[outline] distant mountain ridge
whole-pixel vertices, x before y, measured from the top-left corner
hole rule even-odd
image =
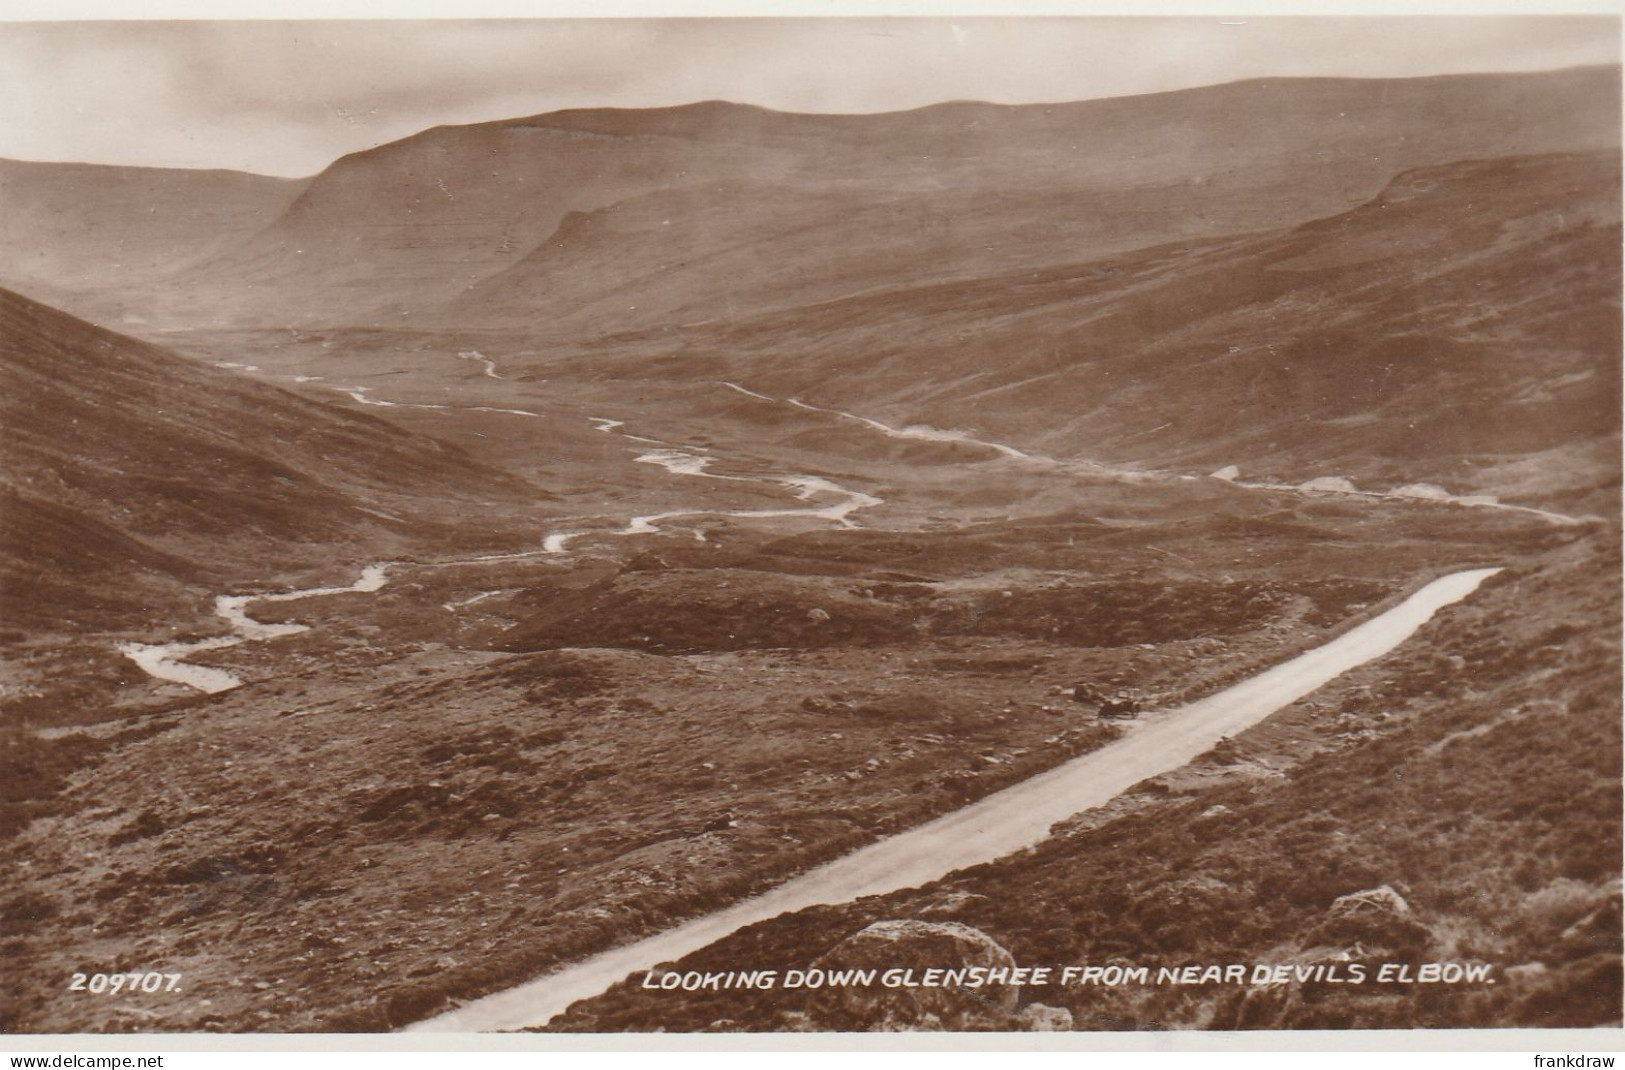
[[[785,234],[826,230],[825,250],[843,245],[850,261],[809,266],[802,280],[819,297],[865,288],[842,280],[854,263],[889,255],[894,278],[923,277],[946,266],[954,274],[1050,263],[1182,237],[1258,230],[1330,215],[1371,197],[1400,170],[1463,159],[1619,146],[1619,69],[1581,68],[1530,74],[1455,75],[1403,80],[1266,79],[1149,95],[1043,105],[951,103],[875,115],[800,115],[717,101],[648,110],[588,109],[431,130],[342,158],[296,189],[274,221],[207,256],[162,287],[118,284],[115,296],[175,324],[471,324],[485,316],[542,326],[578,310],[551,300],[545,277],[527,280],[524,262],[556,257],[556,233],[572,212],[592,215],[649,195],[678,195],[693,218],[681,242],[650,233],[629,244],[659,244],[670,261],[713,255],[711,216],[739,212],[731,193],[743,185],[760,205],[749,241],[775,243],[775,192],[787,188],[834,200],[810,215],[802,192],[789,197]],[[692,295],[663,298],[665,305],[694,315],[718,295],[699,278]],[[1021,235],[986,259],[974,251],[1001,231]],[[730,224],[717,223],[714,233],[731,242]],[[733,301],[754,301],[747,286]]]
[[[0,283],[50,299],[62,294],[93,294],[103,291],[135,291],[272,224],[292,203],[307,182],[225,170],[197,170],[0,160]]]
[[[981,435],[1053,455],[1199,471],[1239,464],[1246,478],[1340,475],[1378,489],[1421,480],[1517,500],[1572,501],[1576,510],[1601,509],[1619,478],[1621,167],[1619,153],[1605,150],[1472,160],[1407,170],[1368,201],[1343,213],[1276,230],[1179,242],[1034,270],[892,288],[750,317],[619,335],[569,358],[620,379],[694,376],[746,383],[768,394],[863,412],[890,423],[976,428]]]

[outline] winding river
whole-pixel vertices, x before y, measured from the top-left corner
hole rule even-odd
[[[775,484],[789,488],[800,502],[830,499],[827,504],[811,504],[800,507],[744,509],[685,508],[632,517],[619,529],[558,531],[545,534],[540,550],[485,555],[429,563],[421,567],[443,568],[564,554],[571,542],[590,536],[624,537],[658,533],[663,525],[679,519],[710,516],[748,519],[804,518],[834,522],[845,528],[853,528],[852,512],[884,504],[881,498],[849,489],[827,479],[808,475],[723,476],[706,470],[713,459],[677,449],[663,448],[640,453],[634,460],[660,467],[673,474],[739,482]],[[294,623],[263,623],[248,615],[246,607],[259,602],[289,602],[329,595],[376,592],[385,585],[389,563],[366,565],[357,581],[347,586],[326,586],[275,593],[219,595],[215,600],[215,613],[232,627],[231,634],[196,640],[159,643],[122,642],[115,648],[152,677],[212,694],[241,687],[243,680],[232,672],[188,662],[193,655],[306,632],[310,626]],[[368,396],[370,387],[335,387],[362,405],[447,410],[445,405],[394,402]],[[523,410],[478,406],[469,410],[543,418],[540,414]],[[603,418],[589,418],[598,431],[613,432],[624,423]],[[622,432],[624,438],[643,443],[651,441]],[[487,372],[497,378],[493,365]]]
[[[1109,801],[1136,783],[1187,764],[1227,736],[1234,736],[1342,674],[1395,649],[1444,607],[1467,597],[1499,569],[1485,568],[1454,573],[1427,584],[1396,606],[1307,652],[1208,698],[1148,716],[1117,741],[915,828],[808,871],[765,893],[661,933],[607,951],[506,991],[487,996],[409,1028],[413,1031],[490,1031],[542,1026],[575,1001],[597,995],[631,973],[680,958],[743,928],[786,912],[914,887],[1041,842],[1056,822]],[[883,504],[882,499],[809,475],[726,475],[708,471],[713,459],[680,449],[664,448],[642,452],[634,460],[661,467],[675,476],[776,484],[793,490],[802,507],[722,510],[692,507],[633,517],[618,529],[559,531],[546,534],[540,550],[437,562],[423,568],[566,553],[570,542],[590,536],[626,537],[654,533],[674,520],[706,516],[758,519],[802,517],[853,527],[851,513]],[[117,649],[152,676],[212,693],[231,690],[244,682],[232,673],[186,661],[195,654],[306,632],[306,624],[261,622],[248,613],[252,605],[381,590],[392,565],[367,565],[354,583],[273,593],[220,595],[214,612],[231,627],[232,634],[187,642],[118,644]],[[859,422],[890,437],[980,445],[1011,459],[1060,463],[961,432],[925,427],[894,428],[870,419],[789,399],[785,403]],[[338,388],[361,404],[389,406],[398,404],[369,396],[367,388]],[[615,433],[621,422],[593,417],[598,430]],[[481,407],[476,410],[542,418],[530,411]],[[771,403],[776,399],[727,382],[733,390]],[[486,374],[501,378],[488,362]],[[461,357],[488,361],[469,352]]]
[[[1237,466],[1228,465],[1209,476],[1243,489],[1275,491],[1304,495],[1335,495],[1377,500],[1421,502],[1522,513],[1564,526],[1603,522],[1600,517],[1578,517],[1533,507],[1505,503],[1490,495],[1456,495],[1432,484],[1412,483],[1384,491],[1361,490],[1341,476],[1322,476],[1297,484],[1240,480]],[[941,429],[925,425],[912,425],[900,428],[847,411],[812,405],[797,398],[775,398],[730,381],[718,381],[718,385],[765,402],[784,404],[856,422],[891,438],[933,442],[959,443],[983,447],[1010,458],[1051,466],[1076,469],[1131,482],[1158,479],[1190,480],[1198,477],[1161,470],[1116,468],[1097,462],[1061,459],[1042,454],[1028,453],[1003,443],[976,438],[966,431]]]
[[[356,582],[346,586],[306,588],[280,593],[218,596],[215,600],[215,613],[233,627],[233,634],[199,640],[154,644],[131,642],[117,644],[117,649],[154,678],[185,684],[205,693],[218,693],[242,686],[242,679],[224,670],[191,664],[185,660],[194,654],[237,646],[247,642],[273,639],[308,631],[310,626],[294,623],[264,623],[249,616],[245,609],[255,602],[290,602],[317,597],[351,593],[375,592],[384,586],[389,565],[381,563],[365,566]]]

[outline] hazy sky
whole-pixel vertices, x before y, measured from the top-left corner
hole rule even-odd
[[[0,22],[0,156],[182,167],[225,167],[291,176],[314,173],[340,155],[439,125],[513,117],[572,107],[646,107],[722,98],[791,111],[872,111],[905,109],[954,98],[1013,103],[1070,100],[1156,91],[1265,75],[1405,76],[1447,72],[1542,69],[1619,61],[1619,22],[1607,17],[1235,18],[683,19],[420,21]]]

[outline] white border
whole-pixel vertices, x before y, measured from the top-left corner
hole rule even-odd
[[[0,1051],[42,1053],[167,1052],[228,1054],[258,1052],[767,1052],[1137,1052],[1234,1054],[1252,1052],[1539,1052],[1552,1054],[1625,1051],[1625,1029],[1401,1030],[987,1034],[975,1033],[849,1034],[134,1034],[0,1035]],[[0,34],[8,21],[231,19],[297,20],[312,19],[817,17],[1248,16],[1595,15],[1625,17],[1625,0],[1152,0],[1142,3],[1083,0],[75,0],[73,0],[0,0]]]

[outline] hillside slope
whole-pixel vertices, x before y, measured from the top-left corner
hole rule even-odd
[[[979,931],[1026,967],[1081,965],[1168,967],[1247,964],[1243,982],[1069,984],[931,992],[887,989],[647,992],[628,982],[574,1007],[553,1026],[570,1032],[929,1029],[927,1007],[969,1029],[1055,1028],[1084,1030],[1588,1027],[1620,1023],[1620,612],[1617,585],[1595,583],[1598,570],[1618,570],[1618,541],[1610,535],[1557,551],[1491,580],[1473,600],[1447,610],[1401,650],[1342,679],[1179,772],[1153,779],[1107,808],[1064,824],[1041,846],[915,890],[791,914],[746,929],[666,968],[679,972],[806,968],[877,920],[957,924]],[[885,966],[957,967],[942,947],[898,939]],[[1419,963],[1487,964],[1491,982],[1418,983]],[[1304,981],[1262,985],[1251,980],[1254,964],[1302,966]],[[1385,962],[1409,965],[1407,980],[1378,983]]]
[[[234,577],[262,577],[267,565],[290,570],[446,534],[449,526],[436,520],[486,496],[536,496],[536,489],[471,461],[460,450],[380,420],[174,356],[154,346],[105,331],[9,291],[0,291],[0,420],[0,475],[5,501],[0,560],[7,625],[71,633],[144,621],[178,602],[202,599],[185,585]],[[416,514],[409,524],[397,511]]]
[[[435,309],[536,251],[572,212],[594,212],[642,194],[687,189],[698,225],[670,246],[674,259],[694,259],[731,240],[728,225],[704,223],[716,212],[731,212],[731,186],[800,186],[840,196],[869,220],[861,230],[838,226],[826,238],[877,252],[897,244],[916,252],[893,263],[901,278],[937,277],[942,272],[914,235],[944,213],[940,194],[979,195],[977,233],[1026,230],[1019,245],[1004,242],[1006,263],[1045,264],[1090,254],[1074,228],[1046,229],[1059,197],[1083,198],[1072,211],[1091,214],[1088,195],[1111,194],[1102,205],[1121,218],[1111,247],[1142,246],[1194,232],[1213,234],[1279,226],[1335,212],[1372,195],[1398,170],[1460,158],[1616,146],[1618,70],[1598,68],[1525,75],[1477,75],[1386,81],[1323,79],[1258,81],[1145,96],[1052,105],[943,104],[911,112],[876,115],[788,115],[718,101],[666,109],[576,111],[472,126],[440,128],[341,159],[314,179],[277,223],[187,275],[186,291],[152,296],[172,319],[216,323],[419,323],[446,315]],[[528,271],[504,280],[501,312],[542,324],[558,313],[545,288],[525,281]],[[761,228],[772,233],[780,216],[771,198],[759,197]],[[837,262],[822,285],[852,291]],[[487,312],[478,300],[452,309],[452,320]],[[689,277],[710,299],[726,292],[700,274]],[[797,209],[780,220],[789,233],[805,225]],[[608,315],[595,330],[617,329],[624,321]]]
[[[1052,455],[1205,472],[1235,463],[1245,478],[1307,479],[1336,474],[1380,490],[1424,480],[1450,488],[1606,511],[1589,497],[1617,480],[1620,310],[1620,176],[1617,152],[1470,160],[1403,173],[1371,200],[1337,216],[1282,230],[1158,246],[1041,270],[882,291],[758,316],[631,333],[561,353],[548,368],[619,377],[723,379],[888,421],[976,429],[980,435]]]
[[[236,172],[36,162],[0,159],[0,285],[36,294],[80,312],[115,321],[127,313],[134,324],[142,320],[140,302],[112,300],[110,295],[141,289],[197,260],[218,254],[276,220],[304,187],[305,182]]]

